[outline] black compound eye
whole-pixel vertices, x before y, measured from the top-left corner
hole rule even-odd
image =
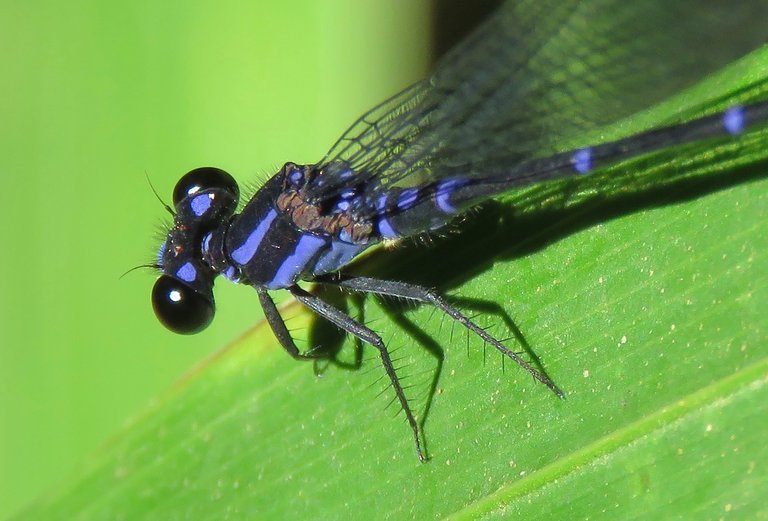
[[[155,314],[162,324],[173,332],[181,334],[192,334],[200,332],[208,326],[214,317],[214,305],[212,300],[199,293],[180,281],[164,274],[156,282],[152,291],[152,303]]]
[[[239,189],[236,181],[231,175],[220,169],[213,167],[200,167],[189,172],[182,177],[177,183],[173,192],[173,200],[174,206],[177,206],[183,199],[200,191],[210,189],[224,190],[232,195],[236,202],[239,197]]]

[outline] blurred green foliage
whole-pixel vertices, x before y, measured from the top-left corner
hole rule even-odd
[[[207,163],[228,169],[239,181],[257,183],[287,160],[314,161],[360,112],[423,74],[427,66],[427,2],[398,1],[369,4],[351,0],[266,2],[225,1],[221,2],[114,2],[46,0],[32,3],[3,2],[0,8],[0,118],[0,173],[4,188],[0,193],[0,219],[4,229],[0,284],[0,519],[71,475],[79,461],[189,367],[258,321],[261,313],[253,291],[224,284],[217,288],[220,311],[211,329],[194,338],[179,338],[165,331],[155,320],[148,299],[154,276],[142,270],[119,278],[129,268],[152,260],[158,244],[156,231],[167,216],[151,192],[145,174],[166,200],[180,174]]]

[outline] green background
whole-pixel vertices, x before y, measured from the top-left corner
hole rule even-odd
[[[209,330],[196,337],[175,337],[156,322],[148,300],[154,274],[142,270],[119,278],[129,268],[152,260],[158,244],[157,230],[167,215],[148,187],[145,173],[166,201],[178,177],[193,167],[211,164],[227,169],[241,182],[256,183],[288,160],[314,162],[361,111],[425,73],[428,59],[428,3],[403,0],[370,3],[351,0],[264,2],[115,2],[50,0],[39,2],[2,2],[0,9],[0,171],[0,219],[4,229],[0,271],[0,519],[5,517],[54,485],[67,481],[80,461],[190,367],[256,323],[261,314],[254,292],[223,283],[217,286],[218,315]]]

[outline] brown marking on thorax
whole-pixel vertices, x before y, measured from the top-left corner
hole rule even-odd
[[[357,244],[364,244],[368,242],[373,228],[370,222],[356,222],[346,212],[338,212],[327,214],[321,213],[321,208],[303,199],[298,191],[290,190],[281,192],[277,199],[276,206],[279,211],[289,216],[292,222],[302,231],[317,232],[330,235],[336,239],[343,230],[351,237],[353,242]]]

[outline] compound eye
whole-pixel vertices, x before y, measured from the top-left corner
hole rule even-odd
[[[174,206],[178,206],[179,202],[185,198],[206,189],[213,189],[226,191],[232,195],[236,202],[239,197],[239,189],[236,181],[231,175],[220,169],[213,167],[200,167],[189,172],[182,177],[177,183],[173,192],[173,200]]]
[[[155,314],[162,324],[170,330],[180,334],[192,334],[200,332],[208,326],[214,317],[214,305],[212,300],[194,290],[180,281],[164,274],[156,282],[152,291],[152,303]]]

